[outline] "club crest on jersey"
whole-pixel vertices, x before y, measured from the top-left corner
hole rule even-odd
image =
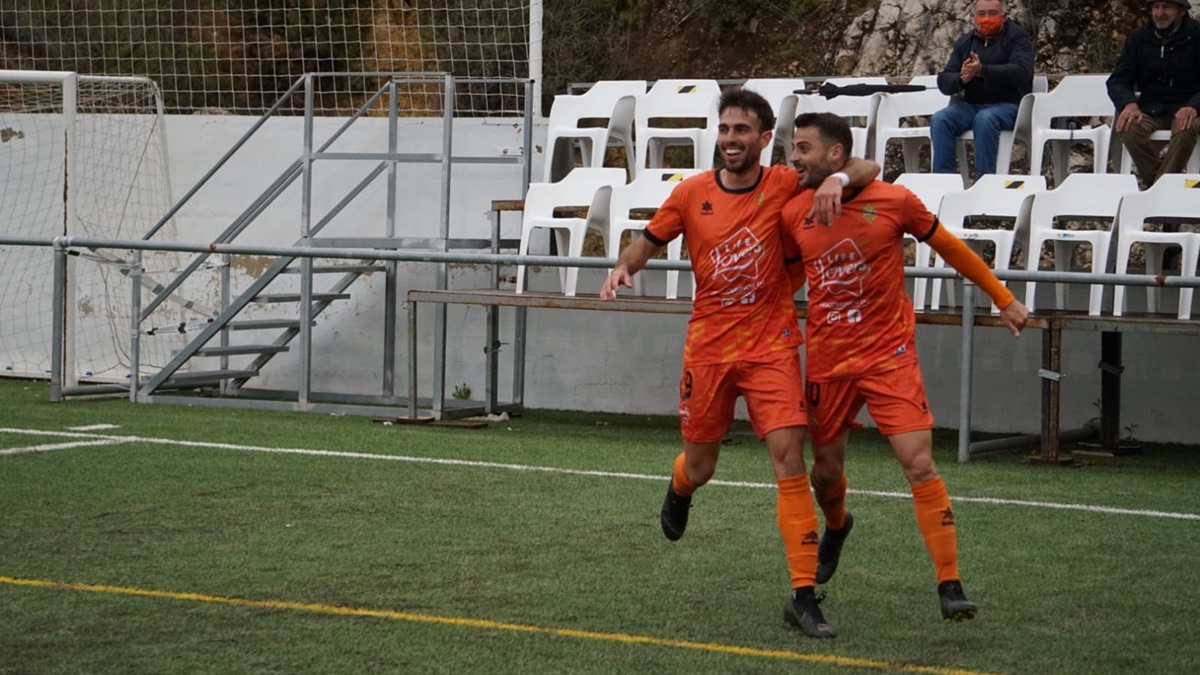
[[[878,212],[876,206],[873,204],[868,204],[863,207],[862,214],[864,221],[868,224],[872,224],[878,218]]]
[[[713,248],[710,255],[715,267],[713,275],[727,282],[731,282],[743,277],[756,280],[759,276],[759,261],[763,248],[761,241],[749,228],[743,227],[733,235]]]
[[[757,201],[757,205],[761,206],[763,203],[765,199],[765,192],[761,192],[758,194]]]
[[[814,261],[819,277],[819,287],[833,295],[844,295],[850,297],[860,297],[863,292],[864,281],[869,271],[863,255],[855,242],[848,238],[839,242],[822,254]]]

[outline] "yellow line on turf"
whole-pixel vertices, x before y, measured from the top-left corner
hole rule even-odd
[[[858,658],[746,647],[713,643],[705,643],[627,634],[544,627],[486,620],[418,614],[394,611],[272,600],[258,600],[136,588],[0,576],[0,583],[10,585],[207,603],[246,607],[296,611],[330,615],[380,618],[393,620],[535,634],[542,634],[581,639],[677,648],[771,659],[817,663],[846,667],[867,668],[890,672],[919,673],[934,675],[992,675],[978,671],[930,666],[920,666]]]

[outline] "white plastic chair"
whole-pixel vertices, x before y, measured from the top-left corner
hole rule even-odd
[[[1028,219],[1018,220],[1015,229],[1017,243],[1026,254],[1026,270],[1038,271],[1042,246],[1047,240],[1054,243],[1055,270],[1061,272],[1070,271],[1073,252],[1078,245],[1090,244],[1092,253],[1091,273],[1104,273],[1108,266],[1112,228],[1122,199],[1126,194],[1138,192],[1137,180],[1129,174],[1078,174],[1071,174],[1053,190],[1036,193]],[[1110,228],[1103,230],[1068,230],[1061,226],[1064,221],[1082,219],[1108,221]],[[1091,284],[1088,309],[1089,315],[1098,316],[1101,312],[1105,285]],[[1035,310],[1036,281],[1027,281],[1025,304],[1031,312]],[[1056,284],[1057,309],[1065,309],[1065,284]]]
[[[548,123],[544,177],[546,183],[562,177],[553,174],[560,152],[564,152],[573,164],[573,144],[580,144],[583,167],[603,167],[606,149],[613,144],[625,148],[628,166],[634,166],[635,160],[632,129],[635,115],[635,99],[646,92],[646,81],[599,81],[582,95],[555,95]],[[605,127],[579,127],[581,119],[608,119]],[[560,142],[566,147],[560,148]]]
[[[1182,247],[1181,264],[1181,277],[1195,277],[1200,256],[1200,234],[1185,232],[1156,232],[1144,230],[1147,219],[1195,219],[1200,212],[1200,174],[1164,174],[1147,190],[1127,195],[1121,203],[1116,224],[1116,274],[1126,274],[1133,244],[1141,242],[1145,248],[1146,274],[1162,275],[1162,254],[1171,244]],[[1193,288],[1180,288],[1177,318],[1190,319]],[[1114,291],[1113,316],[1122,316],[1125,304],[1125,286],[1117,285]],[[1147,306],[1150,313],[1157,312],[1158,288],[1147,286]]]
[[[870,133],[875,117],[875,108],[878,98],[874,96],[839,96],[829,99],[815,93],[798,95],[796,114],[823,112],[832,113],[850,120],[853,147],[849,154],[854,157],[867,158],[871,156],[871,150],[869,146]],[[887,77],[845,77],[841,78],[829,78],[824,82],[838,86],[845,86],[853,84],[887,84]]]
[[[1093,173],[1106,173],[1109,154],[1110,128],[1107,124],[1070,129],[1052,128],[1051,123],[1055,118],[1100,117],[1112,119],[1115,108],[1107,93],[1107,75],[1073,75],[1064,77],[1049,93],[1034,95],[1030,134],[1031,174],[1040,174],[1046,144],[1050,144],[1053,154],[1055,184],[1061,182],[1069,172],[1069,150],[1074,143],[1092,142],[1094,152]]]
[[[1025,95],[1019,103],[1017,116],[1012,130],[1002,131],[999,137],[997,150],[996,173],[1001,175],[1010,173],[1013,148],[1016,142],[1022,143],[1028,147],[1031,141],[1033,95],[1046,93],[1048,89],[1048,78],[1043,75],[1034,75],[1031,94]],[[973,130],[968,130],[959,135],[957,153],[959,170],[965,181],[969,179],[966,146],[966,142],[974,142]]]
[[[657,209],[683,180],[701,171],[694,169],[644,169],[633,182],[613,189],[611,197],[611,222],[606,244],[606,255],[610,258],[618,257],[621,238],[626,231],[641,232],[649,221],[630,218],[630,212],[635,209]],[[665,298],[672,299],[678,298],[678,287],[679,271],[667,270],[666,275]],[[682,260],[683,237],[677,237],[667,244],[667,260]],[[641,293],[639,272],[635,277],[635,292]]]
[[[972,229],[967,227],[968,218],[988,218],[1008,220],[1015,222],[1028,216],[1034,194],[1046,190],[1045,178],[1038,176],[988,174],[980,177],[972,187],[961,192],[951,192],[943,196],[939,213],[940,224],[978,252],[984,242],[992,242],[995,248],[994,269],[1008,269],[1015,238],[1013,229]],[[931,309],[938,311],[943,279],[933,279]],[[946,268],[944,259],[935,255],[934,267]],[[951,281],[947,291],[953,296],[953,282]],[[993,306],[993,313],[999,309]]]
[[[964,187],[962,178],[955,174],[906,173],[897,177],[893,184],[906,187],[916,195],[930,212],[938,216],[943,195],[952,192],[962,192]],[[915,310],[923,310],[926,304],[926,294],[929,278],[917,277],[914,281],[912,301]],[[922,268],[930,266],[931,249],[928,244],[914,240],[915,247],[914,267]],[[905,239],[912,238],[906,234]]]
[[[794,91],[806,89],[804,79],[794,78],[761,78],[747,80],[742,87],[759,93],[769,102],[776,117],[773,145],[779,145],[783,147],[785,157],[789,155],[797,107],[797,95]],[[761,162],[763,166],[769,166],[773,159],[773,148],[767,148],[762,152]]]
[[[715,80],[658,80],[649,91],[638,98],[635,111],[636,125],[635,139],[636,175],[646,168],[663,168],[664,149],[670,145],[690,145],[694,153],[693,168],[712,169],[719,124],[717,109],[721,89]],[[704,120],[704,128],[651,126],[651,121],[660,119]]]
[[[606,241],[609,235],[609,213],[612,188],[625,184],[626,170],[618,168],[580,168],[571,172],[559,183],[539,183],[531,184],[525,198],[519,254],[528,255],[532,231],[539,228],[551,229],[556,239],[558,251],[570,257],[581,257],[587,231],[594,230]],[[576,293],[578,267],[560,267],[560,278],[564,295],[573,297]],[[554,210],[561,207],[588,208],[585,217],[555,217]],[[525,287],[525,265],[518,265],[516,291],[523,294]]]
[[[877,94],[874,129],[873,156],[876,163],[883,167],[889,140],[898,140],[902,143],[905,172],[913,175],[919,171],[919,150],[921,145],[931,143],[931,134],[928,119],[921,125],[903,126],[905,118],[930,116],[949,105],[950,97],[940,92],[937,87],[937,75],[914,77],[909,84],[927,86],[926,91]]]

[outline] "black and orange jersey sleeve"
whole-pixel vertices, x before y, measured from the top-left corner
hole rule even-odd
[[[676,187],[657,210],[654,215],[644,229],[644,233],[648,239],[657,245],[662,246],[682,235],[685,227],[684,216],[691,192],[686,181]]]
[[[916,195],[906,188],[901,188],[903,192],[903,201],[901,205],[901,223],[904,231],[910,234],[919,241],[926,241],[938,227],[936,216],[930,212]]]

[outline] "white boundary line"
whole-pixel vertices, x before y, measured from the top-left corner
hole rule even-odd
[[[100,445],[124,443],[142,443],[183,447],[216,449],[277,454],[343,458],[499,469],[581,476],[656,481],[666,480],[667,476],[620,472],[612,472],[456,459],[421,457],[295,448],[279,448],[208,442],[184,441],[174,439],[65,432],[0,427],[0,433],[66,438],[93,439],[101,442],[94,443],[59,444],[65,446]],[[982,497],[954,496],[953,501],[959,503],[977,503],[1004,506],[1015,506],[1119,515],[1200,521],[1200,514],[1120,508],[1097,505],[1062,503]],[[770,483],[712,480],[707,485],[761,489],[776,489],[776,484]],[[911,499],[911,493],[867,490],[849,490],[849,494],[886,498]],[[47,448],[51,446],[33,446]]]
[[[0,449],[0,456],[8,456],[22,454],[70,449],[81,447],[114,445],[128,442],[123,439],[107,439],[103,440],[84,441],[39,445],[13,448]]]

